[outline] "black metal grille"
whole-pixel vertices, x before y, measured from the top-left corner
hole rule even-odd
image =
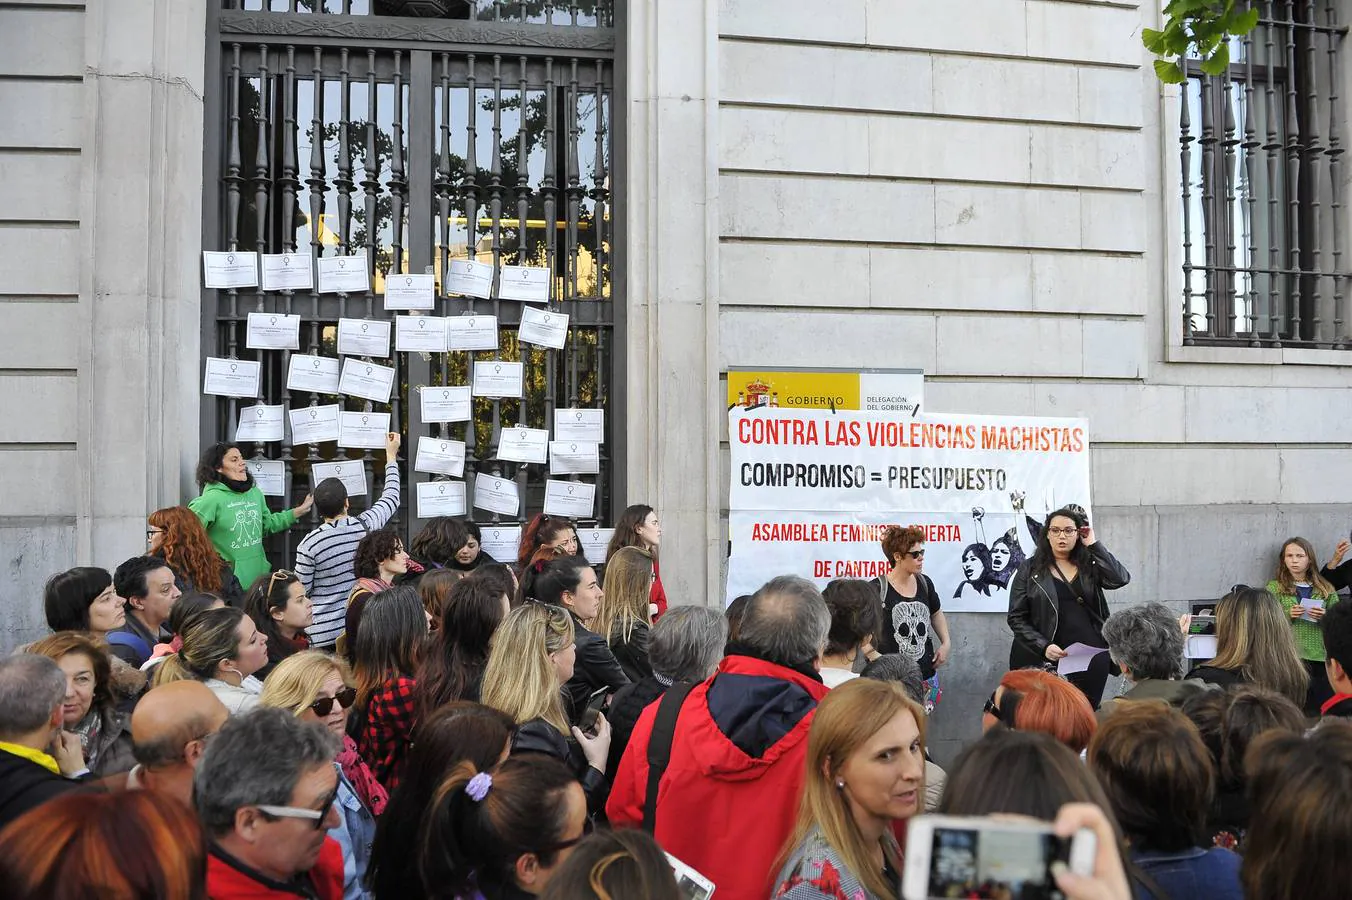
[[[578,27],[613,27],[613,9],[611,0],[584,0],[577,2],[562,0],[222,0],[222,8],[252,11],[308,14],[404,16],[424,18],[441,18],[491,22],[511,22]]]
[[[215,14],[220,77],[208,99],[208,180],[204,248],[266,252],[309,251],[316,258],[365,253],[372,280],[366,293],[275,292],[250,289],[204,291],[204,354],[262,361],[263,401],[207,397],[204,412],[204,438],[233,438],[240,408],[260,401],[294,408],[335,403],[350,411],[389,412],[393,428],[405,434],[404,528],[413,517],[414,483],[434,478],[411,470],[419,434],[466,441],[466,501],[476,521],[516,522],[541,509],[548,466],[496,460],[499,438],[508,424],[552,429],[556,407],[609,408],[613,378],[616,297],[612,296],[611,116],[613,39],[594,19],[579,23],[597,35],[582,51],[549,47],[551,37],[569,30],[517,24],[495,34],[487,24],[467,36],[486,39],[490,52],[476,53],[462,32],[407,34],[395,20],[383,25],[360,0],[329,0],[324,17],[238,11]],[[337,319],[393,319],[380,298],[387,275],[433,272],[438,290],[434,315],[493,314],[499,319],[500,344],[497,352],[400,353],[375,361],[397,369],[390,404],[287,391],[287,371],[293,352],[337,358]],[[497,297],[476,300],[446,293],[447,263],[466,258],[494,264],[544,266],[552,273],[548,308],[571,316],[565,346],[557,351],[517,342],[522,303]],[[471,423],[421,424],[419,388],[467,384],[474,360],[520,361],[525,366],[523,399],[474,398]],[[380,485],[379,451],[344,451],[332,443],[291,446],[255,443],[246,455],[286,461],[291,505],[310,488],[310,465],[321,460],[361,459],[373,493]],[[246,318],[249,312],[296,313],[302,320],[300,351],[245,349]],[[482,474],[515,480],[523,501],[517,518],[472,509],[474,478]],[[613,438],[624,431],[608,413],[599,475],[594,522],[611,520]],[[580,4],[510,3],[499,12],[564,9],[571,18]],[[291,14],[312,4],[273,2],[273,10]],[[490,3],[470,3],[471,12],[492,22]],[[290,537],[280,536],[271,549],[288,553]],[[524,31],[526,46],[512,47]]]
[[[1190,62],[1180,108],[1182,196],[1184,344],[1342,348],[1348,344],[1347,275],[1342,261],[1342,105],[1338,92],[1341,41],[1346,29],[1338,24],[1333,0],[1260,0],[1260,24],[1248,36],[1232,41],[1229,71],[1221,76],[1203,75],[1197,62]]]

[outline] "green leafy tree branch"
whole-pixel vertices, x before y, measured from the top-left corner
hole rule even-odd
[[[1210,75],[1223,75],[1230,63],[1230,38],[1246,35],[1259,23],[1258,8],[1240,0],[1169,0],[1164,9],[1165,24],[1162,30],[1142,29],[1142,41],[1145,47],[1158,58],[1153,65],[1158,77],[1163,83],[1180,84],[1186,80],[1184,61],[1190,57],[1199,59],[1201,71]]]

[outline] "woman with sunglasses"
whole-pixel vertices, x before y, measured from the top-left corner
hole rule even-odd
[[[245,609],[261,633],[267,637],[268,663],[254,675],[264,682],[277,664],[295,653],[309,649],[310,641],[305,629],[313,623],[313,606],[298,576],[289,571],[279,569],[257,580],[245,597]]]
[[[376,829],[376,817],[384,811],[389,797],[358,753],[355,742],[345,734],[348,716],[356,697],[349,670],[341,660],[318,651],[306,650],[294,654],[279,663],[265,684],[258,705],[289,710],[302,721],[321,723],[342,740],[342,748],[337,757],[339,769],[338,793],[334,804],[340,813],[341,825],[330,832],[344,852],[344,900],[354,900],[370,896],[363,886]]]
[[[918,526],[901,527],[892,524],[884,529],[880,544],[890,568],[887,575],[876,580],[883,616],[882,626],[874,639],[873,648],[877,654],[903,653],[917,662],[925,679],[933,678],[936,668],[944,665],[949,657],[951,645],[948,627],[934,583],[923,573],[925,549],[924,530]]]
[[[1121,588],[1130,582],[1130,573],[1098,540],[1082,508],[1066,507],[1048,514],[1033,557],[1022,564],[1011,583],[1007,621],[1013,633],[1009,668],[1051,667],[1067,654],[1065,648],[1077,642],[1094,647],[1107,647],[1101,630],[1109,614],[1105,591]],[[1069,675],[1068,680],[1082,691],[1096,709],[1113,666],[1107,652],[1094,656],[1087,670]]]
[[[427,814],[418,865],[430,900],[526,900],[541,894],[558,868],[592,830],[583,793],[565,766],[553,759],[512,757],[484,772],[468,761],[457,765],[439,785]]]

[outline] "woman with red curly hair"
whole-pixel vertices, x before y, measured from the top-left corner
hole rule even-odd
[[[1087,748],[1097,729],[1097,720],[1092,706],[1080,690],[1065,680],[1039,669],[1021,669],[1008,672],[987,701],[983,710],[982,723],[983,733],[999,725],[1014,730],[1046,733],[1078,754]]]
[[[183,505],[156,510],[148,517],[147,538],[148,555],[163,558],[174,573],[177,585],[183,593],[197,592],[214,594],[236,607],[241,605],[244,591],[230,564],[220,557],[197,516]]]

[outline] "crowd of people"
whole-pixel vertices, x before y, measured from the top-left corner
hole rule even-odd
[[[538,514],[525,526],[516,560],[490,559],[471,520],[432,519],[407,547],[387,525],[400,503],[399,438],[390,434],[381,496],[355,516],[341,481],[326,480],[296,509],[272,513],[232,444],[209,447],[198,470],[201,497],[147,518],[147,552],[109,571],[83,566],[51,577],[43,597],[51,634],[0,660],[0,881],[14,898],[406,898],[676,898],[696,896],[670,857],[712,882],[720,900],[882,900],[899,896],[909,819],[926,812],[963,816],[1022,816],[1098,836],[1092,872],[1054,868],[1057,889],[1072,900],[1333,898],[1343,893],[1344,809],[1352,803],[1352,666],[1352,605],[1337,602],[1352,575],[1345,542],[1322,570],[1307,540],[1286,541],[1267,587],[1234,586],[1214,607],[1215,656],[1188,671],[1183,646],[1198,623],[1152,601],[1110,611],[1104,595],[1130,579],[1076,507],[1056,510],[1038,525],[1035,549],[1009,579],[1010,666],[981,712],[982,734],[944,771],[925,750],[932,677],[953,652],[937,589],[923,571],[924,530],[891,526],[880,541],[890,574],[872,581],[839,579],[820,591],[806,579],[781,575],[719,612],[697,597],[669,604],[657,570],[662,530],[652,507],[626,509],[602,566],[583,559],[572,522]],[[310,511],[321,520],[298,544],[293,569],[272,569],[261,542]],[[1055,664],[1075,642],[1108,649],[1084,671],[1061,677]],[[975,882],[952,897],[1021,896]],[[1109,677],[1121,673],[1130,689],[1104,700]],[[924,642],[897,631],[924,618]]]

